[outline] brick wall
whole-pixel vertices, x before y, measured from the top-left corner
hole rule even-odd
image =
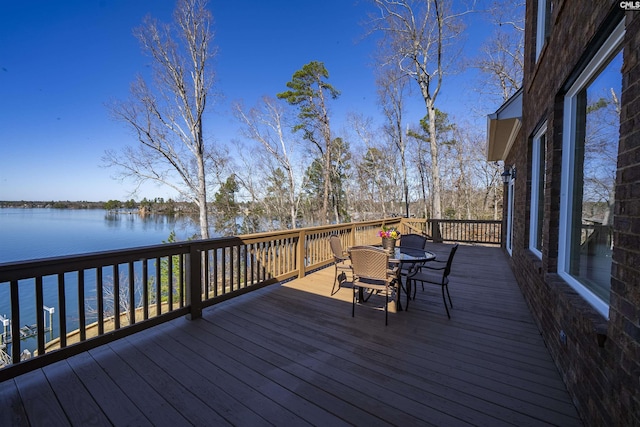
[[[640,11],[626,13],[626,31],[623,70],[623,89],[621,99],[621,136],[619,144],[618,169],[616,184],[616,201],[614,221],[614,236],[613,271],[610,319],[608,332],[610,340],[609,348],[614,362],[610,372],[615,380],[613,394],[618,397],[617,410],[627,410],[631,414],[620,420],[627,425],[640,425],[640,63],[638,57],[640,53]]]
[[[607,24],[623,16],[619,1],[555,0],[551,19],[552,33],[536,62],[535,57],[535,29],[537,0],[527,0],[525,68],[523,103],[523,125],[520,136],[506,160],[506,164],[516,164],[518,172],[515,189],[515,202],[512,265],[520,286],[528,302],[551,354],[586,425],[640,425],[640,67],[638,63],[640,52],[640,12],[626,12],[620,145],[616,186],[613,266],[609,320],[603,317],[557,274],[560,207],[560,186],[562,174],[562,150],[564,91],[571,83],[571,77],[583,64],[585,51],[592,49]],[[541,260],[528,250],[531,183],[531,141],[536,128],[546,120],[548,129],[546,153],[547,159],[543,236],[544,246]],[[566,342],[560,339],[561,330],[566,336]]]

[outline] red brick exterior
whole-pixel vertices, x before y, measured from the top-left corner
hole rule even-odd
[[[535,32],[538,0],[527,0],[523,112],[523,121],[520,135],[505,162],[508,166],[515,163],[518,173],[515,189],[512,265],[521,288],[528,302],[547,345],[563,377],[576,406],[586,425],[601,426],[640,426],[640,63],[640,11],[622,11],[620,1],[602,0],[553,0],[550,35],[537,61],[535,57]],[[624,15],[626,26],[623,50],[621,121],[614,213],[614,245],[609,319],[603,317],[557,274],[560,212],[560,187],[562,179],[562,149],[564,93],[576,74],[598,47],[598,42]],[[537,127],[547,121],[547,160],[543,234],[544,247],[541,261],[528,249],[531,187],[531,142]],[[560,338],[561,330],[567,335],[565,344]]]

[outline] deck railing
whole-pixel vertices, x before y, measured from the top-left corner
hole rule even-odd
[[[331,234],[339,235],[344,247],[378,243],[377,231],[384,224],[398,227],[403,233],[420,232],[431,235],[435,229],[447,230],[449,221],[440,222],[393,218],[382,220],[315,227],[167,244],[87,254],[0,264],[0,295],[10,300],[10,313],[1,313],[4,327],[0,350],[4,352],[4,366],[0,371],[1,381],[57,361],[180,316],[201,317],[203,308],[276,282],[304,276],[309,272],[324,267],[333,261],[328,239]],[[496,236],[495,231],[472,232],[470,227],[458,235],[466,241],[479,241],[478,235]],[[25,336],[23,325],[27,325],[33,336]],[[34,348],[34,354],[27,354],[29,342]],[[45,317],[45,306],[50,318]]]
[[[475,243],[486,244],[496,244],[498,245],[502,243],[502,221],[498,220],[465,220],[443,219],[418,219],[408,218],[403,220],[403,225],[406,232],[413,232],[426,234],[436,243],[448,242]]]
[[[9,378],[183,315],[193,318],[200,317],[203,308],[276,282],[304,275],[333,261],[327,237],[334,233],[340,236],[345,247],[357,244],[371,244],[377,241],[376,232],[383,223],[399,226],[401,218],[335,225],[175,243],[73,256],[0,264],[0,294],[10,300],[10,313],[1,313],[4,327],[1,340],[6,364],[0,371],[0,381]],[[43,307],[53,307],[53,328],[47,321]],[[30,341],[35,354],[28,354],[27,345]],[[29,325],[30,335],[25,335],[23,325]]]

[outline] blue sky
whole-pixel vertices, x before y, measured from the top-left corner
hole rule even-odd
[[[102,167],[101,157],[106,149],[116,148],[133,142],[127,127],[111,119],[105,104],[114,99],[126,100],[131,82],[149,67],[149,58],[143,55],[132,31],[147,13],[164,22],[170,22],[175,0],[0,0],[0,200],[103,200],[128,198],[133,185],[111,179],[116,171]],[[272,96],[284,90],[293,73],[312,60],[323,61],[330,74],[329,82],[342,93],[332,106],[333,122],[339,125],[349,111],[377,117],[375,77],[371,66],[374,39],[362,40],[365,30],[361,25],[370,6],[350,0],[297,1],[289,0],[210,0],[210,8],[214,17],[215,44],[219,50],[215,63],[218,90],[223,96],[211,108],[208,119],[213,138],[222,145],[240,137],[229,106],[240,99],[250,107],[264,95]],[[441,95],[439,108],[457,117],[467,115],[474,100],[470,94],[473,81],[468,72],[449,77]],[[487,22],[478,16],[470,24],[465,50],[472,51],[490,32]],[[165,189],[149,185],[135,198],[172,197]],[[407,114],[416,121],[425,114],[423,104],[416,100]]]

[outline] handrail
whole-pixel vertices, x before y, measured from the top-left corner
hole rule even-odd
[[[382,225],[397,227],[404,233],[421,230],[426,234],[439,229],[443,239],[448,240],[447,227],[464,222],[388,218],[374,221],[330,225],[157,245],[72,256],[58,257],[0,264],[0,290],[8,294],[11,305],[6,317],[10,320],[8,333],[12,338],[8,356],[12,363],[0,369],[0,381],[16,376],[172,319],[185,315],[191,319],[200,318],[204,308],[271,284],[305,275],[334,261],[329,242],[329,235],[338,234],[344,247],[379,243],[377,232]],[[36,325],[36,356],[25,360],[20,338],[20,327],[25,324]],[[43,306],[54,307],[55,338],[47,341]],[[464,242],[482,240],[467,229]],[[466,221],[471,224],[489,224],[494,227],[501,222]],[[495,230],[482,232],[492,236]]]

